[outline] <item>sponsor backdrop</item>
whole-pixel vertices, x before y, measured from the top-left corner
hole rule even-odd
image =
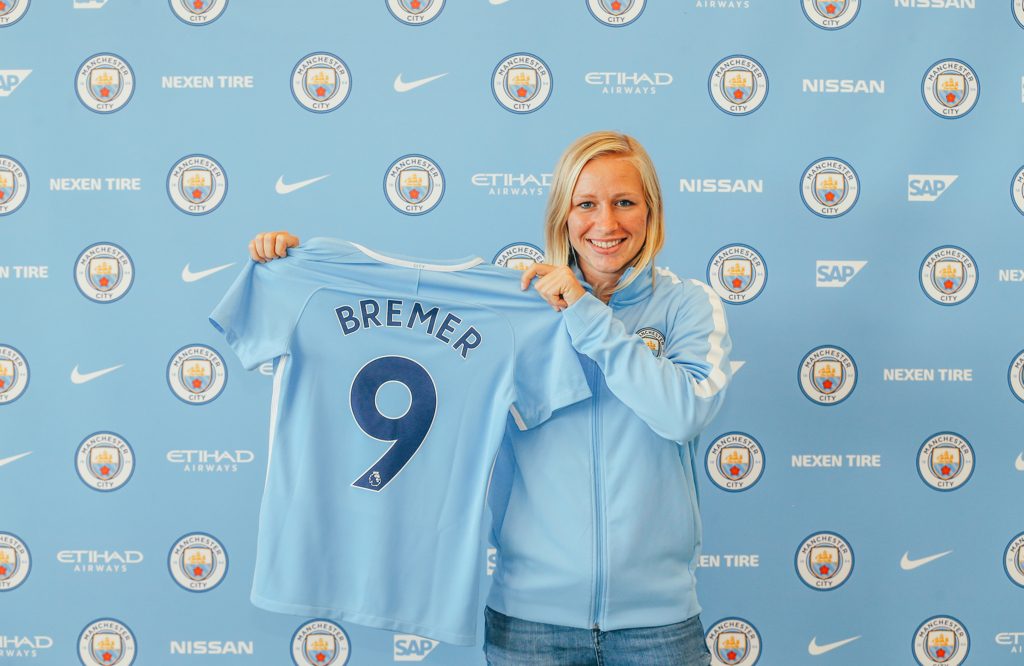
[[[0,331],[0,653],[3,663],[90,664],[484,663],[481,651],[346,623],[263,612],[249,604],[258,505],[265,476],[271,368],[245,372],[206,317],[247,260],[246,242],[260,230],[352,239],[379,251],[442,259],[474,254],[519,268],[536,259],[551,168],[565,145],[584,132],[611,127],[638,137],[658,166],[667,204],[667,244],[657,264],[710,283],[728,304],[737,371],[726,406],[701,440],[704,538],[699,591],[708,643],[718,664],[1024,664],[1024,438],[1024,153],[1021,134],[1024,16],[1021,0],[564,0],[386,0],[289,4],[214,0],[0,0],[0,292],[5,314]],[[481,542],[480,574],[485,584],[498,555]]]

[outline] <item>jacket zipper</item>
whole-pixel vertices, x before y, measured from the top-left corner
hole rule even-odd
[[[594,586],[594,599],[592,625],[595,630],[600,630],[599,621],[602,611],[602,602],[601,593],[604,575],[603,549],[604,537],[603,496],[601,479],[600,458],[598,451],[599,443],[599,418],[600,386],[596,362],[592,365],[594,381],[597,390],[594,394],[592,417],[592,452],[594,475],[595,529],[595,548],[596,562]]]

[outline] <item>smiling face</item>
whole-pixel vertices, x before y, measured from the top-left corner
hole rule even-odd
[[[591,160],[583,167],[572,194],[570,211],[567,220],[569,240],[576,253],[581,270],[586,280],[595,290],[612,288],[641,249],[646,238],[648,211],[640,174],[629,158],[620,156],[603,156]]]

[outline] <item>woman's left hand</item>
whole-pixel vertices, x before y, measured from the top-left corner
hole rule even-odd
[[[543,263],[535,263],[524,271],[521,281],[521,287],[524,291],[536,275],[540,278],[534,283],[534,287],[541,296],[557,311],[561,311],[573,304],[586,293],[573,272],[568,266],[559,266]]]

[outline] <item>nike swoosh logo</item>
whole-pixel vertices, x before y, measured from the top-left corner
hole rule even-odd
[[[745,361],[731,361],[731,369],[734,376],[745,364]]]
[[[949,554],[954,551],[950,550],[930,556],[913,560],[909,558],[909,552],[905,552],[902,557],[900,563],[901,569],[908,571],[915,569],[923,565]]]
[[[235,263],[229,263],[224,265],[196,272],[190,271],[190,264],[186,264],[181,273],[181,279],[186,282],[193,282],[204,278],[217,272],[233,266]]]
[[[328,177],[330,174],[290,184],[286,184],[283,180],[283,176],[280,176],[275,186],[275,190],[278,194],[285,195],[307,186]]]
[[[71,372],[71,381],[75,384],[82,384],[92,380],[115,370],[123,366],[125,364],[121,364],[93,372],[83,374],[79,372],[77,364]]]
[[[816,637],[813,637],[808,647],[809,655],[816,656],[823,654],[847,644],[860,638],[862,636],[858,636],[819,646],[816,642]]]
[[[444,73],[410,82],[402,82],[402,74],[398,74],[394,82],[394,89],[396,92],[403,93],[414,89],[438,79],[446,75],[448,73]]]
[[[33,452],[27,452],[9,457],[8,458],[0,459],[0,466],[3,466],[31,454]]]
[[[1024,454],[1019,454],[1015,462],[1015,466],[1016,470],[1024,472]]]
[[[490,0],[490,4],[493,5],[500,5],[504,4],[510,0]]]

